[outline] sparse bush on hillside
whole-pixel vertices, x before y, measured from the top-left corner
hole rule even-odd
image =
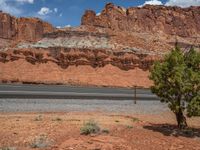
[[[81,134],[86,135],[88,135],[94,133],[99,133],[100,132],[100,128],[96,122],[92,120],[87,121],[89,122],[84,123],[83,128],[82,126],[80,130]]]
[[[40,135],[36,137],[30,142],[30,147],[33,148],[45,148],[50,146],[52,142],[52,141],[49,140],[46,135]]]

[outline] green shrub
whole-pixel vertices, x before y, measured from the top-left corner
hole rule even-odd
[[[92,120],[89,121],[85,123],[84,122],[83,128],[82,126],[80,130],[81,134],[86,135],[93,134],[91,133],[96,133],[100,132],[100,128],[96,122]]]
[[[36,137],[31,141],[30,145],[31,147],[32,148],[45,148],[50,146],[51,142],[47,137],[46,135],[40,135]]]

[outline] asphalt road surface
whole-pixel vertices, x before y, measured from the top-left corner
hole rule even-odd
[[[134,89],[112,88],[81,87],[77,87],[56,85],[21,85],[17,84],[13,85],[1,84],[0,87],[0,113],[9,112],[59,112],[84,111],[82,112],[94,111],[107,112],[133,114],[137,113],[142,114],[153,114],[168,111],[167,105],[161,103],[155,95],[153,95],[149,89],[137,89],[137,102],[135,105],[134,93]]]
[[[0,84],[0,99],[5,98],[23,98],[28,99],[26,98],[36,99],[40,98],[41,99],[89,99],[110,100],[134,100],[135,98],[135,93],[134,89],[114,88],[108,88],[100,87],[102,88],[92,87],[81,87],[58,85],[27,85],[13,84],[15,85],[7,84]],[[137,89],[136,92],[136,99],[139,100],[160,100],[154,95],[153,95],[149,89]]]

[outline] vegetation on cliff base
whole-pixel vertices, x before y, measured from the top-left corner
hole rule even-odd
[[[154,84],[151,88],[153,93],[160,97],[162,103],[163,102],[168,103],[169,108],[171,109],[176,116],[177,123],[179,128],[183,129],[187,127],[186,117],[184,115],[186,111],[188,117],[196,116],[200,116],[200,53],[195,51],[192,47],[188,52],[183,52],[176,46],[174,50],[172,50],[169,54],[165,56],[164,60],[161,62],[155,62],[151,70],[150,79],[153,80]]]

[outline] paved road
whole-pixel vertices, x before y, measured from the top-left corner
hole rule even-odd
[[[89,99],[110,100],[133,100],[134,98],[134,90],[132,89],[116,88],[107,88],[101,87],[103,88],[91,87],[75,87],[71,86],[55,85],[23,85],[17,84],[13,85],[5,84],[1,84],[0,87],[0,98],[23,98],[28,99],[26,98],[37,99]],[[158,100],[158,98],[154,95],[153,95],[149,89],[137,89],[137,100]]]
[[[95,111],[120,113],[125,113],[130,114],[134,113],[145,114],[153,114],[163,112],[168,110],[167,106],[159,102],[158,98],[154,95],[147,89],[137,89],[137,104],[134,103],[134,90],[129,89],[117,88],[91,88],[66,86],[48,85],[5,85],[0,85],[0,112],[59,112],[80,111]]]

